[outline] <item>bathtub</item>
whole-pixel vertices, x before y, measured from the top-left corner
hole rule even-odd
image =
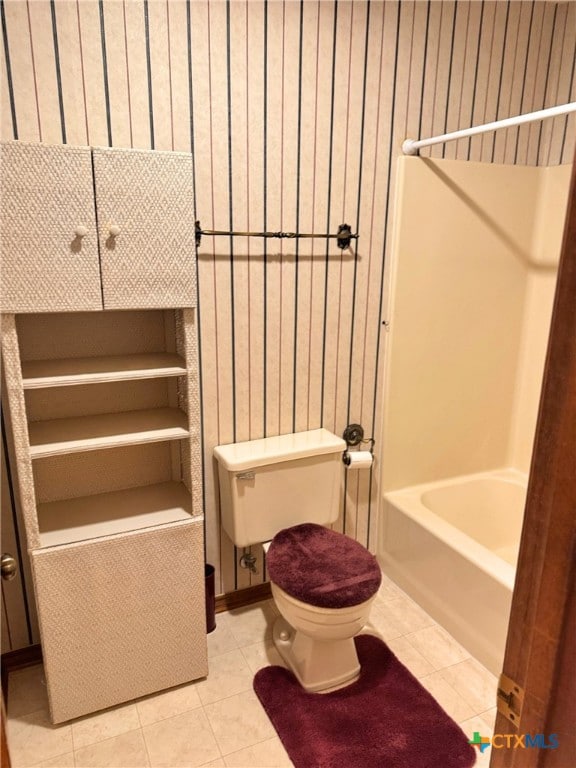
[[[501,672],[526,494],[527,476],[513,469],[504,469],[414,486],[384,494],[380,529],[379,556],[383,570],[474,656],[496,675]]]

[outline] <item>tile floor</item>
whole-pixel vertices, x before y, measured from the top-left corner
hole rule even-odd
[[[262,666],[282,663],[272,643],[271,628],[277,613],[271,600],[217,616],[217,629],[208,636],[210,674],[208,678],[55,727],[49,723],[45,685],[42,665],[20,670],[10,674],[8,696],[8,741],[14,768],[50,767],[55,768],[190,768],[194,766],[227,766],[235,768],[274,768],[292,764],[252,689],[253,674]],[[478,730],[484,737],[492,734],[496,709],[495,704],[496,679],[390,580],[384,578],[366,632],[379,635],[470,737]],[[490,749],[477,757],[477,768],[488,766]]]

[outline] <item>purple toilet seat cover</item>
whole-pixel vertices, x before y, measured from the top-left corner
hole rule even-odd
[[[306,523],[282,530],[275,536],[269,549],[266,562],[271,581],[294,598],[310,605],[327,608],[342,608],[357,605],[370,599],[377,591],[381,582],[381,572],[375,557],[359,543],[347,536],[312,523]]]

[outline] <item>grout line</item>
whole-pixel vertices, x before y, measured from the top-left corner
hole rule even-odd
[[[133,728],[127,731],[122,732],[97,741],[86,744],[77,748],[73,748],[74,757],[76,757],[76,752],[80,751],[84,749],[88,749],[112,740],[130,733],[133,733],[137,731],[142,732],[144,743],[146,744],[143,733],[142,726],[137,728]],[[66,752],[61,754],[67,754]],[[149,755],[148,760],[149,762]]]
[[[70,731],[72,747],[72,752],[74,761],[74,765],[76,765],[76,750],[74,736],[74,731],[72,725],[70,725]]]
[[[243,696],[247,693],[253,692],[251,687],[245,689],[241,691],[237,691],[236,693],[222,697],[210,702],[205,703],[207,704],[202,703],[202,708],[204,711],[206,707],[209,707],[231,699],[238,696]]]
[[[147,741],[145,735],[144,728],[141,723],[141,725],[140,730],[141,731],[148,763],[148,767],[152,765],[149,751]],[[141,722],[139,712],[138,713],[138,717],[140,724]]]
[[[277,733],[273,736],[269,736],[261,740],[252,743],[232,752],[221,755],[224,759],[232,757],[239,752],[241,752],[246,749],[249,749],[259,744],[262,744],[275,738],[279,740],[283,748],[285,749]],[[202,766],[198,767],[202,768]]]
[[[210,719],[205,709],[204,703],[202,705],[202,711],[207,721],[213,736],[220,758],[224,758],[224,756],[221,749],[215,732]],[[211,760],[207,762],[214,762]]]
[[[147,743],[145,736],[144,727],[141,720],[139,711],[138,706],[138,701],[143,699],[145,697],[141,697],[133,702],[136,710],[136,714],[139,722],[139,730],[141,734],[145,750],[147,762],[147,768],[151,767],[151,761]]]

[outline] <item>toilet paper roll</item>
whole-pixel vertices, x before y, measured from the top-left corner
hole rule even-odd
[[[373,454],[369,451],[353,451],[351,452],[346,452],[344,459],[345,464],[347,465],[347,469],[358,469],[371,468],[373,461]]]

